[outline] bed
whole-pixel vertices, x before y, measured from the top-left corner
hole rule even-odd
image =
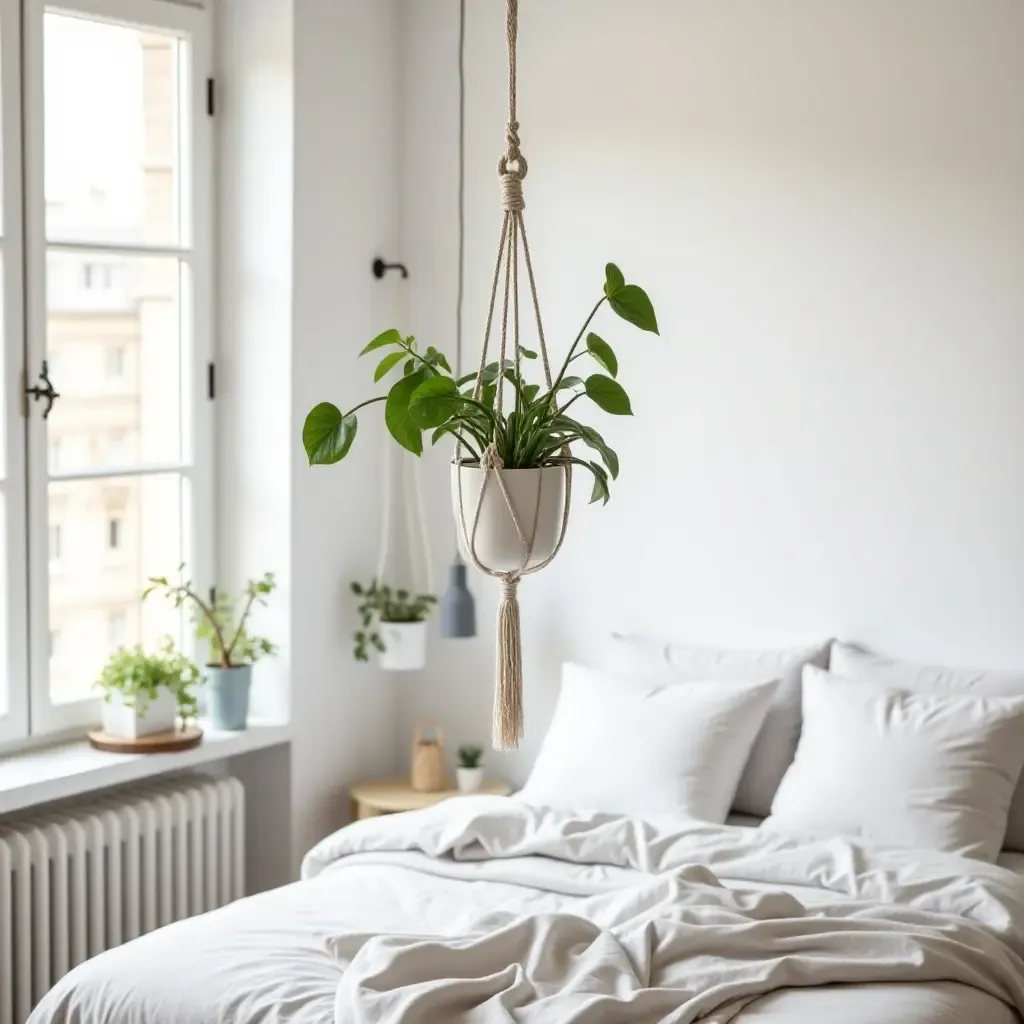
[[[30,1024],[135,1024],[302,1021],[426,1024],[690,1022],[877,1024],[1012,1024],[1024,1011],[1024,854],[998,853],[1004,839],[1021,849],[1024,681],[1002,677],[932,675],[884,663],[853,665],[849,651],[832,657],[854,680],[824,672],[820,650],[713,656],[666,650],[674,674],[652,685],[637,651],[628,652],[629,680],[567,666],[555,714],[526,787],[514,797],[460,797],[420,811],[357,822],[324,839],[304,858],[301,881],[147,935],[75,968],[37,1006]]]
[[[303,881],[152,933],[76,968],[37,1007],[31,1024],[127,1024],[301,1021],[685,1021],[700,1011],[716,1021],[935,1024],[969,1021],[1010,1024],[1024,1005],[1024,937],[1024,877],[1007,868],[948,855],[880,848],[848,840],[805,840],[743,827],[692,822],[658,825],[623,816],[556,811],[498,797],[467,797],[413,813],[361,821],[324,840],[305,858]]]

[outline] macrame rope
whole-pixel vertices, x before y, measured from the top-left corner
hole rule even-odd
[[[520,579],[547,566],[560,551],[566,533],[572,490],[572,470],[568,446],[562,450],[562,458],[552,462],[564,472],[565,492],[560,527],[552,552],[539,562],[531,565],[542,499],[543,473],[537,475],[537,489],[530,529],[528,533],[508,489],[498,448],[498,427],[482,454],[479,464],[483,477],[469,526],[464,505],[462,468],[469,460],[462,459],[463,442],[456,437],[455,457],[457,498],[464,546],[472,563],[485,574],[501,579],[501,597],[498,610],[493,744],[498,750],[515,748],[522,736],[522,657],[520,617],[517,594]],[[536,325],[540,354],[547,391],[553,383],[524,218],[525,203],[522,184],[529,167],[522,153],[517,116],[517,56],[518,0],[507,0],[508,92],[508,114],[505,152],[498,162],[502,220],[480,360],[472,398],[481,400],[487,368],[487,360],[501,286],[499,342],[494,408],[499,424],[504,420],[505,363],[511,343],[517,378],[521,366],[520,345],[519,260],[521,247]],[[476,545],[482,512],[492,479],[497,483],[520,542],[521,560],[518,569],[496,570],[482,563]]]

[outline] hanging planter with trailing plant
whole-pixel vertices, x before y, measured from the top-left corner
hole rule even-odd
[[[383,395],[371,398],[344,412],[329,402],[312,408],[303,427],[303,442],[310,464],[334,464],[347,456],[357,435],[359,409],[383,402],[386,427],[396,442],[415,455],[422,455],[425,433],[433,444],[445,436],[455,439],[452,492],[458,531],[472,564],[503,583],[498,618],[494,745],[499,749],[515,748],[522,734],[522,658],[517,590],[520,579],[549,565],[561,547],[569,516],[574,466],[592,477],[591,502],[607,503],[620,467],[617,454],[597,429],[584,421],[582,400],[613,416],[633,414],[630,399],[618,379],[618,361],[612,346],[591,328],[604,306],[641,331],[659,333],[654,307],[643,287],[627,282],[616,264],[606,265],[603,290],[568,349],[557,374],[552,374],[523,214],[525,207],[522,185],[528,165],[521,151],[516,114],[516,71],[517,1],[508,0],[509,114],[506,130],[507,149],[498,166],[503,215],[478,372],[454,378],[446,357],[433,346],[419,351],[413,338],[391,329],[375,337],[359,354],[381,353],[374,380],[401,366],[404,375]],[[530,306],[536,328],[537,352],[520,344],[519,257],[526,271]],[[499,323],[497,360],[487,360],[495,320]],[[540,365],[540,382],[531,383],[524,367],[536,360]],[[584,375],[582,359],[598,370]]]
[[[416,595],[400,588],[394,589],[375,580],[366,586],[354,581],[350,587],[359,600],[360,628],[355,632],[353,655],[359,661],[370,661],[371,651],[377,651],[379,667],[391,671],[410,671],[422,669],[426,663],[427,619],[436,604],[436,596],[425,594]]]

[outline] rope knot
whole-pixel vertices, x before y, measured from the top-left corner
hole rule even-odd
[[[523,194],[521,175],[517,172],[506,171],[500,175],[501,203],[503,210],[510,212],[522,212],[525,208],[525,202]]]
[[[486,470],[503,468],[503,462],[493,441],[485,449],[481,458],[481,468]]]
[[[521,574],[516,572],[509,572],[501,575],[501,597],[502,601],[515,601],[517,597],[518,586],[521,578]]]

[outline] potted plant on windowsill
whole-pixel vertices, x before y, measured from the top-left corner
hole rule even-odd
[[[276,587],[274,575],[268,572],[263,577],[248,580],[242,595],[242,611],[238,615],[236,599],[229,595],[215,592],[210,601],[203,600],[195,591],[191,582],[172,583],[165,577],[150,577],[150,585],[143,595],[144,599],[155,591],[161,592],[178,608],[190,605],[196,637],[208,643],[210,659],[206,667],[211,725],[217,730],[238,731],[246,729],[253,664],[261,658],[276,653],[275,645],[265,638],[253,634],[247,629],[250,617],[256,605],[265,605],[267,597]]]
[[[366,587],[355,581],[351,585],[352,592],[359,598],[358,612],[362,625],[354,634],[354,657],[360,661],[368,661],[371,649],[377,650],[379,666],[390,671],[410,671],[423,668],[426,662],[427,619],[436,604],[437,598],[431,595],[415,595],[404,589],[379,584],[375,579]]]
[[[130,649],[121,646],[111,655],[94,686],[103,692],[102,724],[104,732],[109,736],[132,739],[175,731],[177,718],[184,720],[196,717],[199,708],[192,688],[199,680],[199,670],[195,664],[174,648],[173,640],[167,636],[155,652],[148,654],[140,644]]]
[[[483,775],[484,771],[482,763],[483,750],[481,746],[473,744],[463,744],[458,749],[458,766],[456,771],[458,788],[461,793],[467,794],[479,791],[483,783]]]

